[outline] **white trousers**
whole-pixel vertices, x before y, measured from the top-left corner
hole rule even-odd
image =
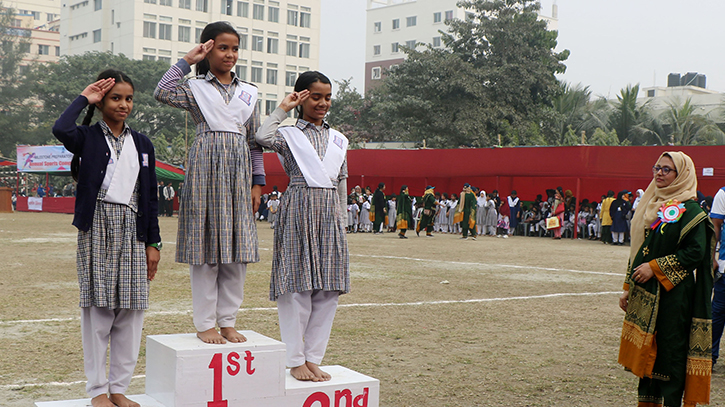
[[[624,243],[624,239],[625,233],[623,232],[612,232],[612,240],[613,242]]]
[[[319,365],[324,357],[337,307],[339,298],[339,292],[315,290],[298,293],[289,293],[281,295],[277,298],[277,304],[281,337],[282,342],[286,343],[287,367],[299,367],[307,361]]]
[[[144,310],[138,310],[98,308],[99,307],[81,307],[81,326],[84,357],[84,367],[87,380],[86,390],[91,398],[104,394],[125,394],[132,378],[139,354],[143,324]],[[110,362],[108,378],[106,376],[106,356],[110,340]]]
[[[221,327],[234,327],[238,310],[243,300],[246,271],[246,263],[232,263],[228,264],[214,264],[190,265],[194,325],[199,333],[213,328],[217,325]]]

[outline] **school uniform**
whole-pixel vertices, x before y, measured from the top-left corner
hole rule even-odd
[[[56,122],[52,130],[56,138],[70,151],[79,156],[81,160],[73,224],[79,229],[77,259],[85,372],[88,379],[86,389],[91,398],[108,392],[124,394],[129,385],[138,356],[140,346],[144,310],[148,308],[149,283],[145,243],[160,243],[158,220],[158,200],[154,150],[151,141],[144,135],[134,131],[125,125],[121,134],[117,138],[102,120],[91,126],[76,126],[75,122],[81,112],[89,103],[86,97],[78,96]],[[106,378],[106,354],[110,338],[110,370]]]
[[[290,178],[290,184],[280,203],[279,224],[275,231],[273,260],[270,287],[270,299],[277,301],[281,338],[287,347],[287,366],[296,367],[308,362],[320,364],[324,356],[340,294],[350,292],[348,247],[343,223],[347,188],[347,168],[346,155],[348,140],[325,123],[320,127],[299,118],[294,127],[280,127],[276,133],[265,130],[257,134],[257,142],[278,153],[285,171]],[[286,113],[278,107],[264,124],[272,130],[286,118]]]
[[[396,201],[395,201],[391,199],[387,201],[388,207],[388,227],[393,230],[396,226],[397,209],[396,208]]]
[[[247,264],[259,261],[255,216],[252,205],[251,186],[265,184],[262,149],[253,140],[260,121],[257,105],[257,88],[238,79],[233,72],[231,85],[222,84],[211,72],[190,80],[182,80],[192,69],[183,58],[177,64],[170,67],[157,86],[153,96],[160,102],[189,111],[196,126],[196,136],[189,152],[188,169],[179,210],[176,261],[190,264],[195,328],[200,332],[214,328],[215,324],[221,327],[234,327],[237,313],[243,299],[243,289]]]

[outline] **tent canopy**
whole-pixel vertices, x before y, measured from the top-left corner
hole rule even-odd
[[[185,177],[185,172],[183,168],[168,164],[158,160],[156,162],[156,174],[158,179],[165,181],[177,182],[184,181]]]

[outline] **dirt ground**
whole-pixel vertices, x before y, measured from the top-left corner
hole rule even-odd
[[[432,239],[410,235],[405,241],[388,234],[349,234],[352,293],[342,296],[324,364],[338,364],[380,379],[380,406],[636,406],[636,378],[616,364],[623,313],[616,305],[630,248],[608,246],[597,242],[526,237],[503,239],[487,237],[462,242],[457,236],[441,234]],[[0,406],[32,406],[34,401],[85,398],[75,261],[76,235],[69,215],[38,213],[0,214]],[[160,218],[164,247],[158,278],[152,283],[151,308],[146,314],[145,335],[193,332],[188,266],[173,262],[177,218]],[[244,300],[236,328],[250,329],[279,340],[275,304],[268,299],[273,234],[266,223],[258,223],[261,262],[249,266]],[[712,383],[712,405],[725,405],[725,370],[716,369]],[[144,393],[145,349],[143,345],[129,394]]]

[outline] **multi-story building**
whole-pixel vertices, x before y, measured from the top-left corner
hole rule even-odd
[[[319,64],[320,0],[105,0],[66,0],[61,12],[61,54],[79,54],[89,51],[98,51],[124,55],[132,59],[158,60],[173,64],[198,43],[203,28],[210,22],[226,21],[236,28],[241,37],[239,56],[235,71],[240,78],[259,86],[259,106],[263,115],[269,114],[292,88],[299,73],[309,70],[316,70]]]
[[[453,19],[467,19],[470,13],[464,9],[457,6],[458,0],[368,0],[367,11],[365,62],[365,91],[375,86],[376,81],[381,79],[385,70],[402,62],[406,56],[400,47],[405,46],[411,48],[425,44],[430,45],[435,48],[443,46],[440,31],[447,31],[445,21]],[[546,21],[550,30],[558,29],[557,5],[553,5],[551,18],[540,14],[539,18]]]
[[[60,15],[60,0],[35,1],[29,0],[5,0],[2,5],[6,8],[12,9],[14,13],[12,27],[12,32],[28,39],[22,50],[25,54],[18,67],[22,73],[28,65],[34,62],[56,62],[60,55],[59,31]]]

